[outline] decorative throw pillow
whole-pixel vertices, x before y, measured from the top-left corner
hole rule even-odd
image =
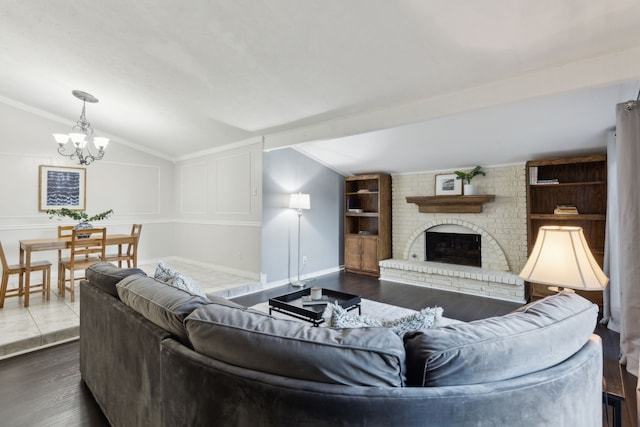
[[[199,283],[193,279],[181,273],[176,273],[173,280],[170,283],[170,285],[175,287],[186,291],[192,294],[204,297],[207,297],[205,293]]]
[[[157,266],[154,276],[157,279],[169,285],[201,297],[208,298],[199,283],[193,279],[181,273],[175,271],[168,267],[161,261],[160,261]]]
[[[362,315],[352,315],[348,313],[348,311],[337,304],[334,303],[330,304],[331,314],[329,321],[329,326],[336,328],[348,328],[371,327],[381,327],[383,326],[381,321],[377,319]]]
[[[405,316],[398,319],[383,322],[383,326],[389,328],[402,338],[406,333],[418,330],[436,327],[442,318],[443,308],[439,307],[434,307],[432,308],[424,308],[416,313]]]
[[[442,307],[425,308],[416,313],[410,314],[397,319],[391,320],[377,319],[362,315],[354,315],[350,314],[344,309],[336,304],[331,304],[331,315],[329,321],[329,326],[336,328],[380,327],[385,327],[389,328],[401,338],[408,332],[429,328],[437,326],[442,317],[443,311]]]
[[[157,266],[154,274],[154,278],[166,283],[172,281],[174,277],[176,272],[175,272],[168,267],[161,261],[160,261]]]

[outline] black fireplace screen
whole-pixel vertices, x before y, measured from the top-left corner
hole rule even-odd
[[[443,233],[426,231],[426,245],[425,260],[435,262],[482,267],[481,250],[481,235],[475,234]]]

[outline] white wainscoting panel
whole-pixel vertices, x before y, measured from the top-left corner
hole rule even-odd
[[[249,152],[231,156],[218,158],[215,160],[216,178],[216,214],[249,214],[251,209],[251,155]]]
[[[181,170],[181,208],[182,214],[206,214],[207,209],[208,189],[208,174],[206,161],[184,165]]]

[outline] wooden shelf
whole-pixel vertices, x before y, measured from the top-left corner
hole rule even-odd
[[[376,212],[347,212],[346,211],[345,216],[352,217],[377,217],[380,215]]]
[[[357,196],[364,195],[377,195],[380,193],[377,191],[361,191],[357,192],[348,192],[344,194],[347,195],[359,195]]]
[[[413,203],[419,206],[419,213],[481,213],[484,204],[495,200],[495,195],[485,195],[461,196],[410,196],[406,197],[407,203]]]
[[[558,221],[602,221],[606,220],[606,214],[546,214],[534,214],[530,214],[530,219],[532,219]]]
[[[606,181],[590,181],[588,182],[561,182],[554,184],[549,184],[541,183],[529,184],[535,188],[543,188],[547,189],[550,187],[576,186],[580,186],[601,185],[606,185]]]

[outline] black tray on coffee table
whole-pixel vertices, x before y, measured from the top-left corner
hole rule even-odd
[[[357,308],[360,315],[361,313],[361,299],[359,296],[329,289],[322,289],[322,295],[328,299],[326,303],[302,306],[302,296],[310,296],[310,288],[306,288],[301,290],[273,298],[269,298],[269,315],[274,310],[284,314],[290,316],[313,323],[314,326],[318,326],[324,322],[322,315],[328,303],[336,303],[343,308],[349,311]]]

